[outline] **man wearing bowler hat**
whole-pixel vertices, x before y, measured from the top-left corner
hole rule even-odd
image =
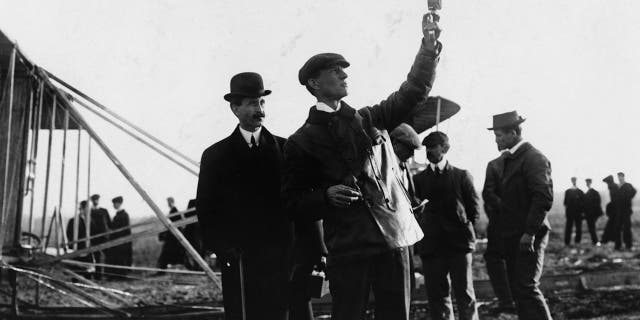
[[[332,298],[332,320],[349,320],[363,318],[369,302],[369,293],[373,291],[375,298],[375,319],[408,319],[410,296],[409,247],[422,238],[422,232],[412,213],[411,202],[400,180],[398,164],[388,132],[408,118],[412,109],[425,99],[433,83],[441,46],[437,39],[441,30],[428,13],[423,19],[422,27],[424,38],[409,74],[398,90],[378,104],[356,110],[341,100],[347,95],[346,69],[350,64],[341,54],[325,53],[312,56],[299,70],[298,81],[316,98],[305,124],[291,136],[285,146],[285,164],[283,176],[283,194],[288,210],[297,220],[308,221],[323,220],[325,240],[328,250],[327,270]]]
[[[196,199],[197,215],[204,235],[203,239],[206,249],[215,253],[221,269],[225,315],[225,319],[243,319],[243,306],[247,319],[286,319],[292,233],[290,220],[283,210],[280,198],[280,170],[285,139],[272,134],[263,125],[265,114],[265,99],[272,91],[264,89],[262,77],[255,72],[244,72],[231,77],[230,92],[224,96],[239,123],[230,135],[207,148],[202,154]]]
[[[505,150],[503,169],[500,186],[494,191],[501,209],[496,211],[500,222],[498,232],[503,247],[508,277],[519,318],[525,320],[551,319],[550,312],[543,295],[538,286],[542,271],[544,252],[549,236],[550,226],[546,216],[552,205],[553,199],[553,188],[550,162],[542,153],[522,138],[522,129],[520,125],[526,120],[513,111],[493,116],[493,127],[488,130],[493,130],[498,150]]]

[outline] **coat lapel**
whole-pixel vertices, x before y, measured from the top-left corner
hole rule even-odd
[[[523,156],[525,152],[531,148],[531,145],[526,141],[515,153],[504,157],[503,166],[504,166],[503,183],[506,183],[518,172],[523,160]]]

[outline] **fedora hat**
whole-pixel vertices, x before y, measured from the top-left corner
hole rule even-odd
[[[230,93],[224,95],[224,100],[230,101],[234,98],[238,97],[247,98],[255,98],[271,94],[271,90],[265,90],[262,77],[258,73],[252,72],[243,72],[233,76],[230,81]]]
[[[493,116],[493,127],[487,129],[490,130],[494,130],[518,125],[524,122],[526,119],[518,115],[517,111],[512,111]]]

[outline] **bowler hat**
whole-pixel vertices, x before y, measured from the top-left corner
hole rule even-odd
[[[490,130],[494,130],[518,125],[524,122],[526,119],[518,115],[517,111],[512,111],[493,116],[493,127],[487,129]]]
[[[243,72],[233,76],[230,81],[230,93],[224,95],[224,99],[228,101],[232,101],[232,99],[237,97],[246,98],[255,98],[271,94],[271,90],[265,90],[262,77],[258,73],[252,72]]]
[[[113,204],[114,203],[121,203],[123,202],[123,198],[122,196],[118,196],[112,199]]]
[[[299,81],[303,85],[307,85],[307,81],[320,71],[337,65],[345,68],[350,65],[342,55],[334,53],[322,53],[313,56],[306,61],[299,71],[298,77]]]

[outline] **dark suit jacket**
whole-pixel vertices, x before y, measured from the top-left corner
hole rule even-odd
[[[475,248],[475,237],[474,224],[478,217],[478,197],[474,188],[471,176],[468,171],[457,168],[447,163],[444,171],[437,176],[430,167],[414,176],[416,195],[421,200],[425,199],[429,200],[424,209],[422,216],[421,226],[424,232],[424,237],[420,245],[420,254],[448,253],[453,251],[462,252],[469,252]]]
[[[497,194],[500,199],[500,207],[499,218],[501,222],[500,233],[504,236],[520,236],[525,232],[533,235],[539,232],[545,232],[549,230],[550,226],[546,216],[553,203],[553,185],[551,175],[551,166],[549,160],[538,150],[529,143],[524,143],[515,153],[504,157],[504,171],[501,181],[501,186]]]
[[[132,261],[132,242],[129,242],[113,247],[107,250],[107,255],[109,260],[113,262],[113,259],[109,259],[109,256],[114,256],[119,263],[117,264],[127,265],[131,265]],[[122,228],[130,225],[130,219],[128,213],[124,209],[120,209],[122,210],[117,211],[111,223],[111,229],[113,230]],[[115,239],[131,235],[131,230],[127,229],[115,233],[110,236],[111,239]]]
[[[621,214],[632,214],[632,200],[636,194],[636,189],[629,183],[625,183],[620,186],[618,194],[619,204],[619,209]]]
[[[90,214],[91,214],[90,227],[91,225],[90,234],[95,235],[103,233],[109,230],[109,228],[111,221],[108,211],[105,208],[99,207],[97,208],[92,208]],[[97,244],[103,243],[109,240],[109,236],[102,236],[91,240],[92,245]]]
[[[577,188],[570,188],[565,191],[564,200],[564,205],[566,208],[566,215],[578,216],[584,212],[584,192]]]
[[[80,240],[86,238],[86,227],[84,219],[80,215],[78,218],[78,234],[77,239]],[[74,224],[75,218],[70,218],[68,222],[66,231],[67,241],[70,242],[74,241]],[[83,249],[87,246],[85,241],[79,241],[77,247],[79,249]],[[73,248],[74,245],[70,243],[68,248]]]
[[[499,230],[500,219],[498,218],[501,204],[501,201],[498,195],[500,192],[502,175],[504,171],[504,162],[503,155],[490,161],[487,165],[485,181],[482,193],[485,212],[488,218],[489,223],[487,227],[487,233],[493,232],[495,230]]]
[[[212,145],[203,152],[201,162],[196,201],[198,219],[203,233],[204,246],[219,254],[230,248],[245,250],[269,246],[289,246],[292,238],[291,222],[283,209],[280,194],[280,175],[282,159],[282,148],[286,139],[273,135],[263,126],[260,137],[258,152],[252,152],[237,127],[229,137]]]
[[[585,214],[587,218],[596,218],[604,214],[603,213],[601,201],[601,197],[598,191],[590,187],[585,194],[584,199],[584,204]]]

